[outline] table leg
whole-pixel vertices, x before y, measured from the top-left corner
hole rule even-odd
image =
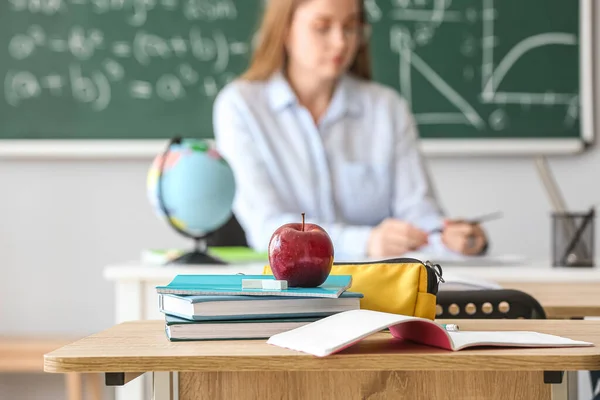
[[[86,399],[91,400],[102,400],[102,375],[95,373],[93,374],[86,374],[85,379],[86,395],[87,395]]]
[[[133,320],[141,320],[145,319],[144,310],[144,288],[142,282],[137,281],[125,282],[117,281],[116,286],[116,324]],[[143,377],[130,382],[126,386],[115,388],[115,400],[144,400],[144,382]]]
[[[174,378],[173,373],[169,372],[153,372],[152,376],[153,378],[153,393],[152,400],[175,400],[174,392],[177,394],[177,390],[173,390],[173,386]]]
[[[560,382],[552,383],[551,385],[552,392],[551,400],[578,400],[578,377],[577,379],[578,371],[568,371],[564,373]]]
[[[566,374],[568,389],[567,393],[568,397],[566,397],[570,400],[578,400],[579,396],[578,377],[579,372],[577,371],[567,371]]]
[[[78,373],[66,373],[65,376],[67,392],[67,396],[66,396],[68,400],[82,400],[82,375]]]
[[[431,399],[442,400],[474,400],[478,399],[499,400],[551,400],[551,385],[544,383],[543,372],[503,371],[386,371],[382,372],[366,371],[300,371],[296,372],[217,372],[213,373],[179,372],[179,400],[260,399],[268,400],[275,399],[298,400],[302,399],[357,400],[361,399],[378,400],[390,399],[397,400]]]

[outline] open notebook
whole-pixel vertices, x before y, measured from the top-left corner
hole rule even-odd
[[[454,351],[475,346],[538,347],[558,347],[593,346],[592,343],[572,340],[568,338],[528,331],[473,331],[453,332],[447,331],[440,325],[427,319],[380,312],[362,309],[344,312],[333,315],[295,329],[271,336],[266,343],[311,354],[320,357],[327,356],[342,350],[378,331],[388,328],[393,336],[422,344]]]

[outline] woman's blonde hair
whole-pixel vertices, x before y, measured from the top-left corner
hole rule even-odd
[[[241,79],[253,81],[266,80],[274,73],[284,67],[286,61],[285,46],[285,36],[292,19],[295,9],[302,0],[267,0],[266,9],[258,33],[258,43],[251,60],[250,66],[241,77]],[[367,80],[371,80],[371,68],[368,41],[364,39],[361,43],[354,60],[349,68],[349,72],[356,76]],[[362,0],[357,0],[361,9],[360,14],[361,23],[366,23],[365,9]]]

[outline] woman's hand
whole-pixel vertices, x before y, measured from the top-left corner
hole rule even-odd
[[[477,224],[471,224],[463,221],[445,220],[444,223],[444,227],[441,238],[445,246],[454,251],[466,255],[477,255],[481,253],[487,244],[487,239],[485,234],[481,227]]]
[[[428,237],[427,233],[406,222],[396,219],[390,218],[383,221],[371,231],[367,247],[367,255],[370,257],[387,257],[400,255],[409,251],[413,251],[428,243]]]

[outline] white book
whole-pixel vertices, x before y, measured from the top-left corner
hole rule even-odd
[[[522,265],[528,262],[527,258],[518,254],[493,254],[470,256],[450,252],[436,253],[410,252],[403,256],[415,258],[422,260],[428,260],[434,263],[444,266],[460,266],[464,267],[469,266],[483,267],[488,266],[511,266]]]
[[[165,315],[165,329],[167,337],[171,341],[221,340],[265,339],[275,334],[287,331],[310,323],[318,319],[317,317],[311,318],[282,318],[260,319],[234,320],[220,320],[192,321],[180,318],[170,315]]]
[[[183,295],[159,294],[159,310],[164,313],[191,320],[235,320],[239,319],[309,317],[317,316],[322,317],[349,310],[360,309],[360,301],[363,295],[359,293],[345,291],[337,298],[304,297],[248,296],[241,295],[235,296],[187,296]]]
[[[384,329],[389,328],[393,337],[408,340],[422,344],[454,351],[476,346],[535,347],[560,347],[593,346],[593,343],[578,341],[563,337],[535,332],[523,331],[448,331],[441,325],[428,319],[367,310],[354,310],[336,314],[292,330],[274,335],[268,339],[267,343],[281,347],[303,352],[321,357],[328,356],[352,345],[372,334]]]
[[[439,284],[439,291],[453,291],[476,290],[495,290],[502,289],[502,286],[495,282],[477,277],[460,275],[445,271],[443,275],[444,281]]]

